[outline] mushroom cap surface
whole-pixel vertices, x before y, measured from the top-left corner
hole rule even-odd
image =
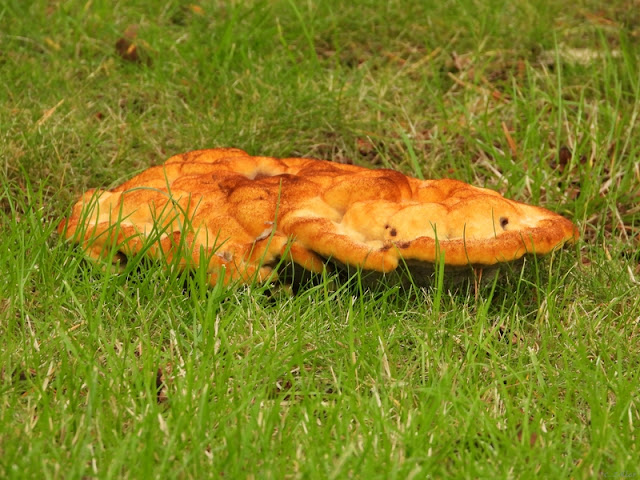
[[[152,167],[112,190],[90,190],[79,199],[68,218],[59,224],[59,233],[80,245],[91,258],[114,258],[113,249],[117,250],[117,258],[143,253],[153,258],[177,261],[184,269],[206,263],[210,282],[238,280],[245,281],[274,279],[275,267],[282,259],[293,262],[310,271],[321,272],[327,261],[383,273],[392,272],[402,262],[413,265],[434,264],[444,259],[445,266],[478,268],[515,261],[527,254],[543,255],[578,238],[578,231],[571,221],[546,209],[507,199],[496,192],[451,179],[420,180],[389,169],[373,169],[306,158],[279,158],[252,156],[239,149],[221,148],[194,151],[170,157],[163,165]]]

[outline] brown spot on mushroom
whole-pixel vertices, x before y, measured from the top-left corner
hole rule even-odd
[[[507,217],[500,217],[499,221],[501,226],[503,230],[506,230],[506,226],[508,225],[509,221]]]
[[[394,237],[397,235],[397,230],[394,228],[392,228],[390,232],[390,235]]]

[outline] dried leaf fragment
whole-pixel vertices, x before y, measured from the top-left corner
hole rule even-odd
[[[139,26],[131,23],[126,29],[122,37],[116,41],[115,48],[118,55],[125,61],[136,63],[144,63],[151,66],[151,59],[145,49],[139,47],[139,43],[141,42],[135,43],[137,36]]]

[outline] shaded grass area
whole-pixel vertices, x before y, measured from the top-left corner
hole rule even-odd
[[[422,478],[607,477],[638,472],[639,247],[638,242],[639,185],[638,134],[640,17],[629,3],[496,2],[382,2],[369,0],[347,6],[334,2],[96,2],[10,1],[0,8],[0,163],[0,271],[6,282],[0,282],[0,463],[3,476],[18,478],[201,477]],[[102,272],[54,235],[55,227],[81,192],[91,187],[113,185],[177,152],[216,146],[237,146],[253,154],[316,156],[376,167],[389,166],[422,177],[452,177],[499,190],[512,198],[543,205],[576,220],[584,239],[576,246],[474,290],[360,289],[357,276],[346,284],[329,277],[292,295],[268,286],[206,288],[199,270],[190,277],[151,263],[119,276]]]

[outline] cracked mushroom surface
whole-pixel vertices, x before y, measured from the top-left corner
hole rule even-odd
[[[393,272],[402,261],[409,265],[434,265],[443,255],[445,267],[486,267],[517,260],[527,254],[543,255],[578,238],[578,231],[571,221],[548,210],[504,198],[499,193],[454,180],[419,180],[390,169],[373,169],[312,159],[251,156],[240,149],[221,148],[194,151],[170,157],[163,165],[152,167],[112,190],[89,190],[78,200],[68,218],[59,223],[59,233],[69,240],[80,244],[89,257],[120,262],[142,253],[152,258],[176,262],[185,269],[206,263],[210,283],[276,279],[276,265],[283,260],[297,264],[308,271],[321,272],[329,261],[382,273]]]

